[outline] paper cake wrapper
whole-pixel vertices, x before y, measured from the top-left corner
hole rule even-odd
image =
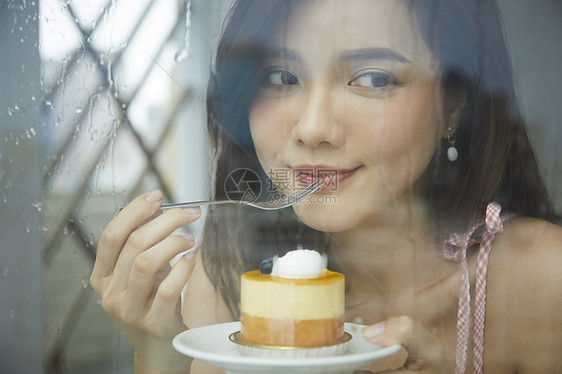
[[[295,347],[273,346],[259,345],[247,343],[240,340],[240,331],[232,333],[228,338],[237,345],[242,356],[270,358],[303,358],[326,357],[341,355],[345,353],[352,336],[346,332],[343,337],[341,342],[333,345],[317,347]]]

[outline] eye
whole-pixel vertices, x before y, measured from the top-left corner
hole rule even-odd
[[[391,84],[396,84],[397,82],[396,78],[392,75],[388,73],[380,71],[371,71],[355,76],[349,83],[349,85],[357,87],[378,88],[382,88],[387,86]]]
[[[267,71],[265,74],[264,84],[272,86],[290,86],[299,84],[298,78],[290,72],[286,71],[278,70],[273,71]]]

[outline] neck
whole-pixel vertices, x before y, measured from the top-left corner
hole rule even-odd
[[[332,242],[334,258],[349,280],[351,293],[362,296],[368,288],[371,296],[374,286],[393,299],[411,300],[413,296],[441,282],[453,274],[457,268],[456,264],[444,260],[441,250],[441,238],[435,229],[431,227],[429,214],[423,205],[415,204],[408,204],[400,208],[393,207],[390,214],[376,222],[345,232],[334,234]]]

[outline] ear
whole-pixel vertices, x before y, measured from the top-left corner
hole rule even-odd
[[[453,89],[446,90],[444,100],[444,112],[445,126],[443,133],[443,137],[446,138],[450,135],[449,127],[453,133],[456,131],[467,103],[467,90],[463,87],[456,87],[453,91]]]

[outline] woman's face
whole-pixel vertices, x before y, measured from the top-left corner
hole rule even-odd
[[[413,186],[426,169],[446,131],[443,115],[438,64],[422,39],[417,25],[404,4],[395,0],[312,0],[293,2],[291,12],[270,57],[263,66],[260,90],[250,110],[250,127],[258,157],[264,169],[280,190],[288,194],[319,175],[325,177],[325,187],[310,198],[294,206],[296,213],[305,224],[322,231],[339,232],[366,225],[379,223],[395,211],[402,209],[415,193]]]

